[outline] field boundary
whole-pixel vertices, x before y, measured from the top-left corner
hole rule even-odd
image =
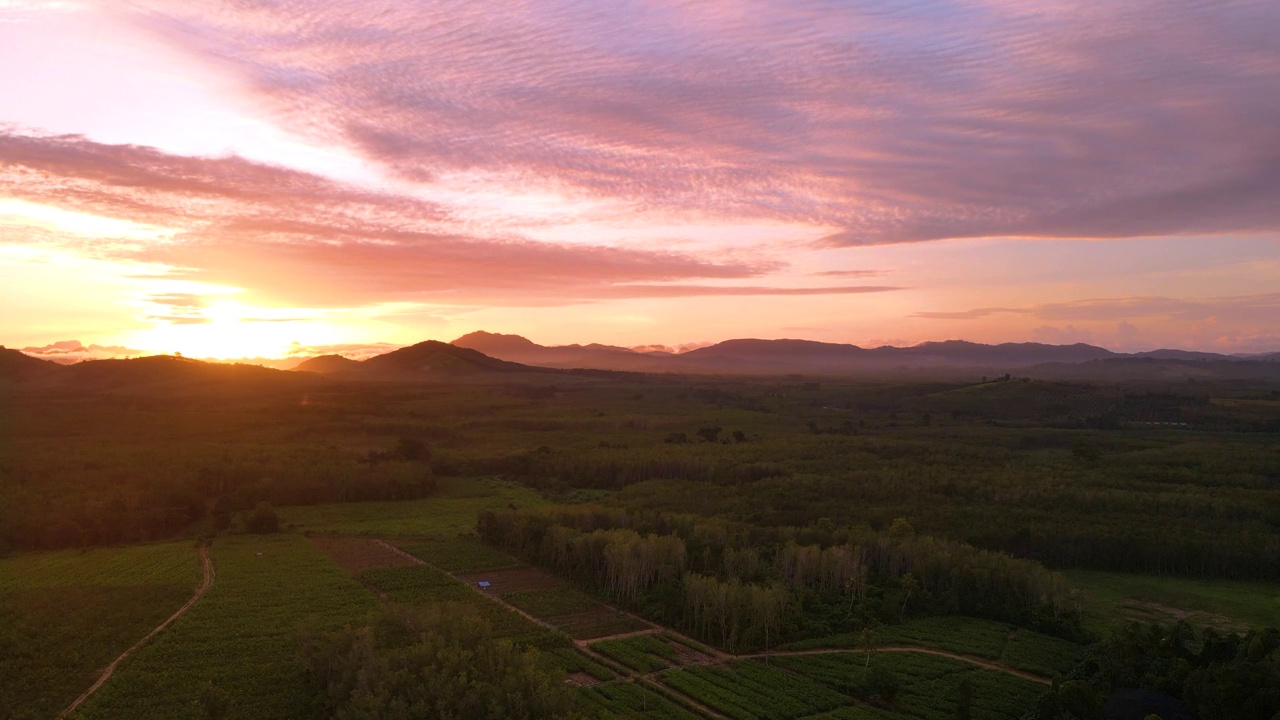
[[[207,552],[207,545],[202,544],[198,550],[202,566],[202,581],[195,593],[185,604],[133,645],[127,649],[106,666],[97,680],[56,717],[60,720],[67,717],[76,710],[109,680],[122,662],[184,614],[208,591],[214,581],[215,573]]]

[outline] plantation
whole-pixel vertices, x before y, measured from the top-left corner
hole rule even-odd
[[[650,673],[667,668],[674,664],[676,657],[675,649],[660,637],[650,634],[614,640],[599,641],[590,645],[592,650],[608,657],[635,671],[642,673]]]
[[[0,719],[33,720],[53,717],[93,681],[99,669],[144,636],[190,598],[199,580],[199,561],[195,548],[187,541],[153,545],[24,555],[0,560],[0,682]]]
[[[281,513],[283,522],[299,531],[353,535],[398,536],[421,536],[446,539],[474,530],[476,513],[486,509],[505,508],[513,504],[521,507],[546,503],[535,493],[523,488],[492,481],[447,482],[439,495],[425,499],[394,502],[368,502],[314,505],[289,508]]]
[[[579,691],[579,707],[585,711],[595,710],[601,712],[603,718],[638,718],[650,720],[700,720],[701,716],[690,711],[638,683],[613,683],[585,689]]]
[[[552,618],[588,612],[599,607],[599,603],[582,592],[568,588],[554,588],[507,593],[501,596],[504,601],[539,618]]]
[[[672,670],[662,675],[662,682],[736,720],[792,720],[835,708],[849,702],[844,695],[815,682],[754,661],[735,663],[731,668],[713,667],[691,667]]]
[[[318,549],[299,535],[232,537],[216,540],[211,550],[218,578],[207,594],[186,614],[123,664],[114,677],[73,716],[79,720],[154,718],[178,720],[199,718],[201,687],[210,682],[230,698],[229,718],[251,720],[295,718],[308,699],[297,658],[298,630],[304,627],[333,628],[367,613],[378,604],[372,594],[330,562]]]
[[[872,632],[872,642],[878,646],[913,646],[943,650],[958,654],[991,659],[1014,668],[1045,676],[1069,673],[1083,658],[1087,647],[1081,644],[1002,623],[961,616],[941,616],[914,620],[898,625],[879,625]],[[789,643],[781,648],[785,650],[804,650],[828,648],[858,650],[862,641],[861,633],[846,633]]]
[[[950,720],[955,717],[961,696],[967,696],[972,710],[972,717],[987,720],[1020,717],[1043,691],[1042,685],[947,658],[907,652],[873,653],[868,666],[866,656],[860,653],[846,653],[772,658],[775,665],[817,681],[828,687],[908,717],[924,720]],[[892,680],[887,682],[876,678],[879,673],[887,673]]]
[[[397,543],[398,547],[408,553],[449,573],[457,574],[512,569],[521,565],[515,560],[474,539],[460,537],[455,539],[408,541]]]

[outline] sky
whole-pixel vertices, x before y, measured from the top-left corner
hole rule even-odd
[[[1221,0],[870,0],[633,2],[420,0],[0,0],[0,343],[37,353],[91,357],[178,352],[199,358],[282,357],[338,351],[357,357],[428,339],[448,340],[475,330],[521,334],[543,344],[686,345],[750,336],[903,346],[933,340],[1087,342],[1126,352],[1167,347],[1245,353],[1280,350],[1280,3]]]

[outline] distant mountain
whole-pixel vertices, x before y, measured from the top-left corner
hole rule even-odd
[[[518,335],[500,334],[478,331],[457,338],[451,344],[455,346],[472,349],[493,357],[529,365],[553,368],[583,368],[638,371],[661,369],[660,358],[658,353],[640,352],[627,348],[597,344],[557,346],[542,346]]]
[[[347,372],[356,372],[362,367],[360,362],[338,355],[331,354],[310,358],[299,363],[291,369],[295,371],[311,372],[319,374],[327,374]]]
[[[651,350],[652,345],[635,349],[603,345],[541,346],[521,336],[476,332],[454,340],[453,345],[470,348],[506,360],[544,367],[711,374],[788,374],[843,375],[938,372],[948,370],[965,373],[1002,374],[1045,365],[1070,366],[1108,361],[1166,360],[1187,363],[1210,363],[1270,360],[1280,355],[1236,357],[1219,354],[1168,349],[1134,354],[1117,353],[1101,347],[1085,344],[1006,343],[991,345],[959,340],[923,343],[913,346],[864,348],[856,345],[795,339],[734,339],[681,353]],[[1099,372],[1106,375],[1129,373],[1118,366],[1092,365],[1080,372]],[[1160,371],[1183,376],[1194,369],[1180,365],[1159,367]],[[1132,372],[1140,374],[1140,367],[1154,370],[1158,366],[1135,366]],[[1209,368],[1208,375],[1219,375],[1219,370]],[[1252,372],[1241,369],[1236,374]]]

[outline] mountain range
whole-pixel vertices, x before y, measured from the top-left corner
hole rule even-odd
[[[171,356],[85,361],[69,365],[41,359],[0,346],[0,383],[44,388],[91,391],[142,385],[154,388],[185,386],[216,387],[305,382],[307,378],[392,381],[464,381],[471,378],[544,375],[579,369],[684,374],[943,377],[962,378],[1009,373],[1043,379],[1103,380],[1238,379],[1280,381],[1280,353],[1240,356],[1166,349],[1128,354],[1086,344],[1007,343],[991,345],[962,341],[928,342],[916,346],[863,348],[855,345],[790,339],[735,339],[683,352],[601,345],[541,346],[521,336],[474,332],[449,343],[426,341],[359,361],[336,355],[323,355],[302,361],[289,371],[252,365],[207,362]]]
[[[1037,343],[1007,343],[991,345],[958,340],[925,343],[908,347],[882,346],[868,349],[856,345],[792,339],[735,339],[680,353],[661,352],[602,345],[541,346],[517,335],[472,332],[453,341],[453,345],[468,348],[509,361],[552,368],[581,368],[676,373],[853,375],[894,371],[940,371],[945,370],[986,371],[998,374],[1051,364],[1076,364],[1123,359],[1197,363],[1267,361],[1280,360],[1280,353],[1254,356],[1238,356],[1168,349],[1128,354],[1086,344],[1056,345]]]

